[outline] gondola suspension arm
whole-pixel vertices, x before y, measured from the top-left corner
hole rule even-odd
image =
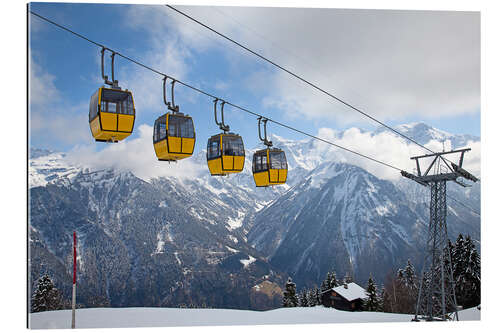
[[[267,138],[267,123],[268,119],[261,116],[259,116],[258,119],[258,126],[259,138],[266,146],[271,147],[272,145],[272,141],[268,141]],[[263,123],[264,133],[264,138],[262,138],[261,131],[261,122]]]
[[[218,122],[217,117],[217,104],[219,100],[217,97],[215,100],[214,98],[214,112],[215,122],[224,133],[227,133],[230,129],[229,125],[224,124],[224,106],[226,102],[223,100],[221,100],[221,122]]]
[[[114,59],[116,52],[112,51],[111,58],[111,70],[112,80],[110,81],[108,80],[108,76],[104,74],[104,55],[107,48],[103,47],[102,46],[101,53],[101,73],[102,77],[104,80],[105,84],[109,85],[113,88],[120,89],[118,85],[118,80],[114,80]]]
[[[174,87],[176,80],[165,75],[163,79],[163,99],[165,104],[168,108],[170,110],[174,112],[179,112],[179,105],[175,105],[174,98]],[[166,81],[168,78],[172,79],[171,86],[171,98],[172,102],[168,101],[167,102],[166,93]]]

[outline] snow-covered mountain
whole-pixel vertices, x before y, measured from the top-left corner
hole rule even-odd
[[[82,169],[71,165],[65,160],[66,155],[65,153],[55,152],[45,149],[30,148],[30,152],[28,169],[29,177],[28,176],[29,183],[29,187],[44,186],[48,183],[57,179],[65,178],[70,179],[82,170]]]
[[[234,201],[238,190],[226,198],[223,189],[217,196],[209,189],[200,186],[196,187],[194,182],[182,182],[164,178],[145,182],[129,172],[118,172],[111,170],[80,172],[69,180],[65,178],[53,181],[45,186],[33,187],[30,192],[30,257],[32,282],[44,271],[49,272],[68,295],[71,281],[69,275],[71,264],[71,233],[76,230],[78,237],[79,269],[79,299],[83,304],[97,306],[142,306],[203,305],[263,309],[279,306],[280,298],[273,295],[259,295],[257,286],[264,281],[282,284],[282,279],[259,253],[247,244],[244,235],[237,231],[240,212],[249,210],[251,202],[247,200]]]
[[[477,141],[481,140],[478,137],[466,134],[452,134],[445,131],[434,128],[422,122],[417,123],[413,123],[400,125],[395,127],[395,129],[416,141],[422,144],[425,144],[432,140],[435,140],[441,142],[446,140],[450,140],[452,147],[461,147],[466,146],[468,142],[473,141]],[[380,128],[375,131],[375,134],[386,131],[388,130],[385,128]]]
[[[327,271],[335,270],[340,277],[349,271],[361,285],[371,272],[381,284],[389,271],[398,267],[410,257],[418,265],[428,219],[428,190],[404,178],[394,182],[381,179],[357,166],[339,162],[335,154],[327,153],[312,140],[291,141],[274,135],[270,140],[286,152],[289,168],[288,184],[273,188],[255,188],[251,172],[251,157],[256,148],[246,151],[245,171],[226,177],[210,177],[208,171],[195,179],[169,177],[142,179],[130,172],[110,169],[96,170],[89,166],[75,164],[66,154],[40,149],[31,149],[29,165],[30,203],[30,274],[32,282],[43,272],[49,272],[69,296],[70,290],[71,236],[73,229],[79,234],[80,299],[85,305],[142,306],[187,305],[263,309],[280,306],[281,294],[260,294],[258,286],[267,281],[279,288],[289,275],[298,283],[298,287],[320,283]],[[448,230],[452,238],[460,232],[470,234],[475,239],[480,240],[480,218],[456,202],[449,202]],[[456,145],[480,139],[469,136],[454,136],[422,124],[409,124],[398,128],[425,141],[445,136]],[[464,189],[450,186],[449,194],[480,211],[480,186]],[[190,158],[202,170],[206,169],[205,151]],[[383,132],[377,129],[372,135]]]

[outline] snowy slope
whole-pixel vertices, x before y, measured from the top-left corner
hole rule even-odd
[[[76,328],[111,328],[144,327],[191,326],[257,325],[284,324],[317,324],[340,323],[391,322],[410,322],[413,316],[405,314],[398,314],[374,312],[348,312],[319,306],[312,308],[282,308],[274,310],[261,312],[244,310],[214,309],[188,309],[166,308],[109,308],[77,309],[76,314]],[[35,329],[70,328],[71,320],[71,310],[35,313],[30,315],[30,327]],[[480,311],[475,308],[459,311],[459,320],[480,320]]]
[[[30,156],[28,168],[29,178],[29,187],[44,186],[57,179],[63,178],[72,179],[77,173],[81,171],[80,169],[70,165],[65,159],[66,154],[58,152],[53,152],[49,150],[32,148],[30,151]]]

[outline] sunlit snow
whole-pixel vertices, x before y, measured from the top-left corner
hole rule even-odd
[[[256,261],[257,260],[253,257],[249,255],[249,259],[241,259],[240,261],[244,266],[246,268],[252,263]]]
[[[76,328],[111,328],[144,327],[193,326],[260,325],[271,324],[316,324],[339,323],[388,322],[406,322],[410,325],[414,325],[411,321],[413,315],[376,312],[355,312],[343,311],[318,306],[312,307],[283,308],[267,311],[234,310],[230,309],[194,309],[164,308],[108,308],[76,309]],[[29,315],[30,328],[35,329],[71,328],[71,310],[60,310],[35,313]],[[480,320],[480,311],[475,308],[459,311],[459,321]]]

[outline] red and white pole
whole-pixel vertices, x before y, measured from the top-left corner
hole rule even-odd
[[[75,318],[76,298],[76,232],[73,232],[73,279],[72,300],[72,319],[71,328],[74,329],[75,327]]]

